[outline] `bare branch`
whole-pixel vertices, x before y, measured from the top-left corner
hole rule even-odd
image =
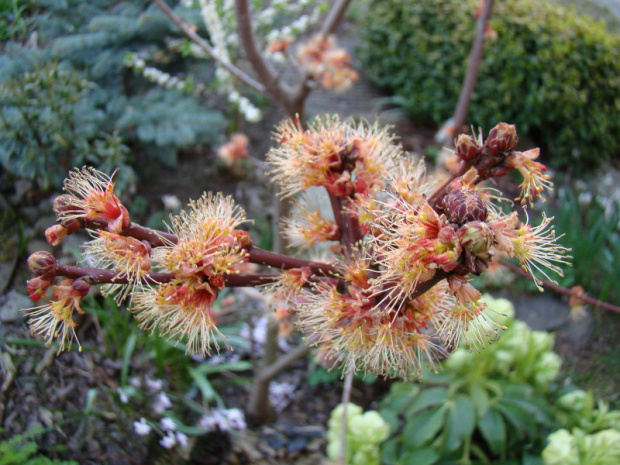
[[[279,105],[288,112],[289,102],[290,102],[289,91],[286,87],[284,82],[280,80],[269,64],[264,58],[258,46],[254,32],[249,9],[249,5],[247,0],[235,0],[235,9],[238,26],[238,30],[242,45],[248,60],[257,75],[259,80],[264,87],[262,91],[269,94],[275,101]]]
[[[546,280],[538,278],[538,282],[545,288],[570,297],[575,297],[579,300],[592,306],[599,307],[612,312],[620,314],[620,308],[609,303],[592,298],[583,293],[576,294],[573,290],[563,287]],[[501,260],[500,263],[514,273],[527,279],[534,280],[530,274],[519,267],[507,261]]]
[[[484,0],[484,5],[478,21],[476,35],[470,56],[467,72],[463,84],[453,119],[452,128],[451,141],[459,132],[466,119],[477,80],[479,68],[482,58],[486,25],[491,14],[493,4],[493,0]]]
[[[248,75],[238,67],[222,59],[219,55],[215,53],[214,49],[189,26],[166,4],[164,0],[152,0],[180,30],[186,37],[195,43],[207,54],[224,68],[246,84],[258,91],[264,93],[266,90],[262,84]]]
[[[328,36],[333,33],[342,20],[351,0],[338,0],[332,7],[321,29],[320,33],[324,40]]]

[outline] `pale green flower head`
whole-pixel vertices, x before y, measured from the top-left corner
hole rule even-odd
[[[494,321],[501,325],[505,326],[509,326],[514,319],[515,313],[514,305],[508,300],[504,298],[494,298],[489,294],[484,294],[481,299],[484,302],[494,311],[497,313],[494,317]]]
[[[584,407],[588,401],[588,392],[578,389],[571,392],[565,394],[560,397],[557,401],[557,406],[563,409],[571,411],[581,411]]]
[[[533,350],[537,352],[542,352],[551,351],[553,346],[554,337],[552,334],[541,331],[532,331],[530,343]]]
[[[561,362],[561,358],[553,352],[544,352],[535,367],[535,374],[534,378],[537,385],[546,385],[555,379],[559,373]]]
[[[329,430],[338,432],[339,435],[341,421],[344,409],[343,404],[339,404],[331,413],[330,418],[328,422],[328,426]],[[348,403],[346,411],[347,419],[347,430],[349,430],[354,419],[359,416],[363,413],[363,408],[353,403]]]
[[[390,427],[377,411],[368,411],[362,415],[356,416],[350,424],[350,432],[358,441],[363,442],[376,444],[386,439],[390,432]]]
[[[471,365],[474,356],[471,352],[463,348],[459,348],[450,354],[449,358],[444,362],[444,367],[449,370],[454,371],[460,371]]]
[[[581,465],[579,460],[577,448],[574,443],[574,438],[567,430],[561,429],[549,435],[548,440],[549,443],[542,453],[542,457],[544,461],[545,465]]]

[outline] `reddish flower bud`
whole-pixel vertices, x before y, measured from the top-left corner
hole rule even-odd
[[[27,281],[27,289],[29,296],[31,300],[35,301],[39,300],[45,296],[47,290],[53,281],[45,279],[41,277],[36,277]]]
[[[73,196],[67,195],[66,193],[55,198],[53,202],[53,209],[54,213],[58,216],[63,216],[62,214],[70,212],[74,212],[77,210],[73,201],[72,203]]]
[[[490,173],[491,177],[502,177],[506,175],[510,172],[511,172],[513,168],[507,166],[503,166],[499,165],[501,166],[496,166],[492,168],[491,167]]]
[[[47,240],[52,246],[56,246],[60,244],[64,238],[69,235],[69,231],[70,230],[59,224],[56,224],[46,229],[45,234]]]
[[[72,288],[75,293],[76,296],[78,296],[82,297],[87,295],[90,289],[90,284],[83,278],[78,278],[73,281],[71,285]]]
[[[52,253],[44,251],[39,251],[32,254],[28,259],[28,265],[30,270],[35,276],[42,277],[45,279],[49,279],[55,276],[56,265],[57,261]]]
[[[490,132],[485,144],[486,146],[499,152],[512,152],[516,147],[518,140],[515,126],[501,122],[496,125]]]
[[[460,187],[449,192],[444,199],[444,207],[447,218],[452,223],[462,224],[477,220],[481,221],[485,221],[488,215],[488,212],[484,202],[476,190],[465,187]]]
[[[233,234],[235,238],[238,242],[241,247],[247,249],[251,248],[253,246],[253,242],[251,237],[249,233],[245,231],[239,230],[235,230],[234,229]]]
[[[456,153],[459,158],[463,160],[468,161],[474,158],[477,154],[480,148],[476,142],[475,139],[468,135],[462,134],[457,138],[456,145]]]

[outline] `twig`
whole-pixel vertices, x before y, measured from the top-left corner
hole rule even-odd
[[[225,69],[237,77],[246,84],[258,91],[262,93],[266,91],[265,87],[259,82],[252,78],[239,68],[221,58],[210,45],[195,32],[166,4],[164,0],[152,0],[162,11],[179,29],[186,37],[195,43],[212,58],[218,62]]]
[[[351,365],[345,376],[344,386],[343,384],[342,404],[343,408],[342,413],[340,429],[340,441],[339,460],[342,465],[346,464],[346,444],[347,422],[347,413],[350,397],[355,370],[354,363],[352,360]]]
[[[262,91],[268,93],[276,103],[280,105],[290,116],[289,106],[290,98],[289,94],[290,90],[284,81],[280,80],[269,64],[264,58],[258,47],[251,20],[248,1],[246,0],[235,0],[235,11],[240,39],[248,61],[250,63],[263,87]]]
[[[579,300],[593,306],[602,308],[616,313],[620,313],[620,307],[595,299],[584,294],[576,294],[575,292],[546,280],[537,278],[538,282],[545,288],[570,297],[575,297]],[[533,280],[533,278],[530,274],[519,267],[513,264],[503,260],[499,262],[516,274],[531,280]]]
[[[461,90],[453,119],[452,127],[451,142],[458,133],[461,127],[464,123],[468,113],[472,97],[476,84],[480,65],[483,53],[485,29],[492,10],[493,0],[484,0],[484,5],[477,23],[477,28],[475,40],[470,54],[468,68]]]
[[[303,344],[288,352],[271,365],[263,369],[258,375],[260,378],[271,380],[281,372],[298,360],[306,356],[310,351],[310,347],[304,344]]]

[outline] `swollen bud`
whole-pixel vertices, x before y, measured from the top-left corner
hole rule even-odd
[[[465,187],[461,187],[451,190],[445,197],[443,201],[446,216],[451,223],[456,223],[460,225],[473,221],[486,221],[488,212],[484,202],[476,190]]]
[[[27,281],[27,290],[29,297],[32,301],[37,301],[44,297],[48,288],[52,283],[52,281],[40,277],[36,277]]]
[[[515,125],[511,125],[506,123],[500,122],[490,132],[485,144],[486,146],[499,152],[512,152],[516,147],[518,139]]]
[[[462,134],[457,138],[456,145],[456,153],[459,158],[465,161],[468,161],[474,158],[478,152],[480,148],[473,137],[468,135]]]
[[[79,278],[74,280],[71,284],[71,286],[76,295],[82,297],[87,295],[90,289],[90,284],[83,278]]]
[[[28,259],[28,266],[30,270],[35,276],[42,277],[45,279],[52,279],[55,275],[57,260],[52,253],[44,251],[39,251],[32,254]]]

